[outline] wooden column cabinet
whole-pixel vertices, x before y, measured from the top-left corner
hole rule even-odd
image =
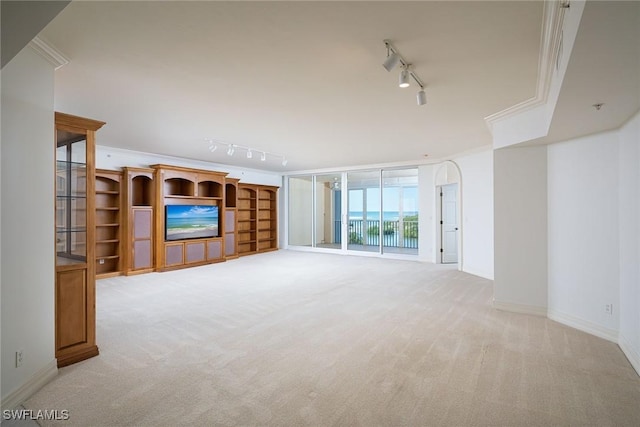
[[[55,112],[55,133],[56,161],[55,183],[56,197],[55,203],[56,267],[55,294],[55,355],[59,368],[98,355],[99,351],[95,339],[95,279],[96,275],[95,166],[95,133],[106,123],[98,121]]]
[[[123,235],[124,239],[124,270],[126,275],[130,275],[150,272],[154,270],[154,178],[155,170],[147,168],[124,167],[123,172],[125,182],[123,199],[124,205]]]
[[[225,173],[158,164],[150,166],[155,170],[155,195],[156,199],[155,222],[155,241],[156,269],[160,271],[224,261],[225,257],[223,232],[225,225]],[[206,215],[207,223],[200,227],[193,224],[182,224],[180,218],[172,215],[185,214],[184,210],[190,211],[192,215]],[[209,207],[217,209],[217,217],[212,211]]]
[[[96,239],[95,250],[96,278],[103,278],[121,275],[123,271],[122,252],[122,231],[121,194],[122,172],[97,169],[95,176],[95,209]]]
[[[238,216],[237,207],[237,203],[238,179],[225,178],[225,209],[224,232],[225,259],[233,259],[238,257],[237,220]]]

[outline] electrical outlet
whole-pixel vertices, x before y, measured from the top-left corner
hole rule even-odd
[[[609,315],[612,315],[613,313],[613,304],[606,304],[605,307],[605,313]]]
[[[99,264],[102,265],[106,262],[105,261],[104,259],[99,259]]]
[[[21,367],[23,363],[23,350],[18,350],[16,353],[16,357],[15,362],[16,368]]]

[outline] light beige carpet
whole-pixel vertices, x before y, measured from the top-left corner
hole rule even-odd
[[[285,251],[279,251],[209,266],[97,281],[97,335],[101,356],[60,370],[59,376],[25,403],[28,409],[69,409],[71,420],[63,424],[86,426],[284,425],[291,426],[373,425],[484,426],[640,426],[640,379],[616,345],[543,318],[497,311],[491,308],[492,282],[442,266],[403,261]]]

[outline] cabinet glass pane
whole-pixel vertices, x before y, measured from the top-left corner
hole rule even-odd
[[[62,131],[58,131],[57,136],[56,159],[56,243],[57,261],[59,265],[77,262],[86,262],[87,244],[87,179],[86,156],[86,142],[85,135]]]

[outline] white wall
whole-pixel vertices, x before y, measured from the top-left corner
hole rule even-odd
[[[494,307],[499,308],[546,316],[547,299],[547,146],[521,148],[506,148],[494,150]]]
[[[619,255],[620,292],[619,313],[619,344],[634,366],[637,372],[640,373],[640,165],[640,112],[619,131],[619,213],[618,217],[620,250]]]
[[[548,146],[548,207],[549,229],[548,235],[549,255],[549,317],[609,339],[617,340],[619,312],[618,303],[619,297],[618,178],[618,136],[616,132],[609,132]],[[605,311],[605,304],[613,304],[613,313],[608,315]]]
[[[461,197],[462,211],[461,218],[463,262],[462,271],[490,279],[494,279],[494,243],[493,204],[493,151],[489,148],[484,151],[456,158],[455,161],[458,165],[462,174]]]
[[[1,392],[3,409],[17,403],[16,396],[35,382],[56,372],[54,349],[54,284],[55,276],[54,253],[54,75],[53,66],[27,46],[2,69],[2,110],[1,203],[2,207],[1,224],[2,235],[1,250],[1,357]],[[23,349],[24,361],[20,368],[15,368],[15,353]]]
[[[435,263],[436,259],[435,245],[437,232],[435,220],[436,210],[435,212],[436,199],[434,175],[436,167],[432,165],[423,165],[418,167],[419,209],[419,239],[418,243],[419,251],[419,259],[423,261]]]

